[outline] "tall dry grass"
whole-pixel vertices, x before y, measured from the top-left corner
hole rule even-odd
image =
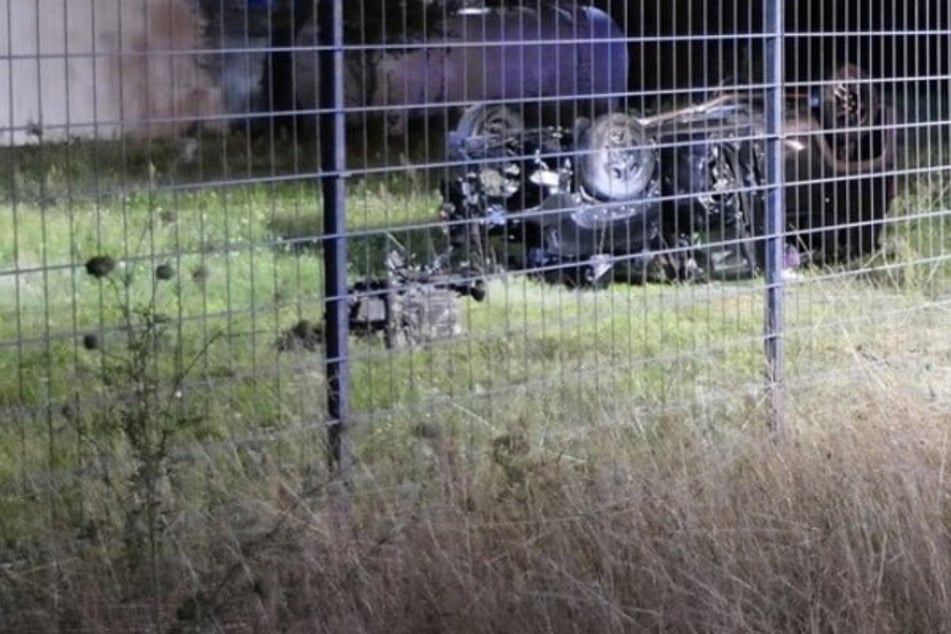
[[[541,451],[528,426],[486,444],[484,465],[468,465],[459,439],[437,429],[422,430],[404,464],[373,467],[372,456],[363,456],[350,516],[339,513],[329,490],[318,482],[313,488],[278,468],[251,482],[231,482],[237,501],[207,504],[174,520],[155,589],[120,570],[106,536],[42,535],[44,566],[6,565],[2,571],[2,630],[19,632],[52,631],[367,632],[940,632],[951,622],[951,541],[947,463],[951,415],[915,397],[874,388],[890,382],[879,380],[789,389],[787,432],[779,443],[753,424],[734,432],[715,431],[672,416],[660,417],[650,433],[635,434],[621,420],[599,421],[584,434]],[[735,421],[724,421],[724,430],[736,430]]]

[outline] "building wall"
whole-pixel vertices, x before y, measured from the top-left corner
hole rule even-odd
[[[199,20],[187,0],[0,0],[0,146],[35,142],[38,128],[46,140],[59,140],[67,137],[112,138],[123,132],[133,136],[166,135],[188,127],[199,118],[220,116],[224,112],[220,91],[200,63],[201,36]]]

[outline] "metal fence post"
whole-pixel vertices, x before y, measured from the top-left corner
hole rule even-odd
[[[325,334],[326,375],[329,424],[328,433],[331,466],[345,483],[348,479],[351,459],[347,434],[349,399],[347,287],[346,196],[345,172],[346,164],[343,71],[343,21],[342,0],[320,0],[318,4],[319,44],[319,125],[323,204],[323,239],[326,325]]]
[[[768,425],[772,432],[779,432],[782,426],[782,404],[784,357],[783,323],[784,319],[784,281],[783,272],[785,260],[785,205],[783,159],[784,99],[784,56],[783,52],[784,0],[765,0],[765,55],[767,135],[767,175],[768,179],[766,237],[766,299],[764,329],[766,364],[766,384],[768,403]]]

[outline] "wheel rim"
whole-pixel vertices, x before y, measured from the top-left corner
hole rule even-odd
[[[488,135],[495,136],[504,136],[522,133],[524,129],[524,122],[520,114],[510,107],[503,105],[477,104],[466,109],[456,127],[457,132],[463,137],[484,136]]]
[[[867,74],[855,65],[845,65],[836,70],[831,77],[831,82],[822,89],[822,115],[824,127],[833,130],[843,130],[844,135],[861,134],[861,130],[854,129],[869,126],[878,114],[879,104],[878,94],[873,85],[869,83]]]
[[[599,117],[579,138],[579,175],[582,186],[588,194],[603,200],[630,200],[639,197],[645,190],[653,175],[656,158],[643,128],[634,118],[624,114],[616,113]]]

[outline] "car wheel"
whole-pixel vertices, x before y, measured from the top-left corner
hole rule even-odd
[[[820,99],[822,126],[830,131],[843,130],[843,136],[859,136],[864,133],[860,128],[867,127],[876,119],[879,109],[879,97],[875,88],[868,80],[867,74],[859,67],[850,64],[841,67],[834,72],[829,83],[823,86]]]
[[[467,108],[463,113],[456,127],[457,134],[462,138],[491,135],[492,136],[506,136],[520,133],[524,131],[524,121],[520,114],[512,108],[504,105],[484,104],[477,104]]]
[[[601,200],[628,201],[638,198],[645,190],[653,177],[656,158],[643,128],[637,120],[623,113],[612,113],[599,117],[580,133],[577,145],[578,158],[577,163],[578,176],[581,186],[587,194]]]

